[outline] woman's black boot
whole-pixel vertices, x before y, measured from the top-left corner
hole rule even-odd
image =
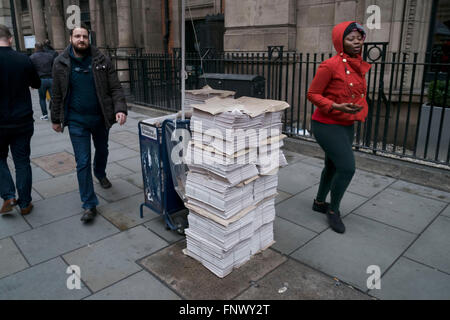
[[[345,233],[346,229],[345,226],[342,221],[340,215],[340,213],[338,212],[331,213],[331,210],[328,210],[327,215],[328,221],[331,228],[336,232],[341,234]]]

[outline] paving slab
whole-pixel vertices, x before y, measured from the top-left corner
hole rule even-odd
[[[27,268],[29,265],[17,247],[14,243],[11,238],[7,238],[0,241],[0,279],[17,272]]]
[[[137,121],[140,121],[145,120],[149,118],[149,116],[144,115],[140,113],[128,110],[128,117]],[[148,109],[148,111],[154,111],[149,109]]]
[[[6,238],[10,236],[24,232],[31,229],[30,225],[26,222],[22,215],[15,209],[9,214],[0,215],[0,239]]]
[[[142,167],[141,160],[140,156],[138,157],[136,157],[120,161],[117,162],[119,165],[123,167],[133,171],[135,173],[141,173],[142,175]]]
[[[158,215],[158,217],[144,224],[145,228],[146,227],[158,235],[166,241],[171,244],[181,240],[185,238],[186,237],[179,234],[175,231],[166,229],[166,223],[164,219],[161,215]]]
[[[41,181],[33,184],[33,188],[44,198],[48,198],[78,190],[78,182],[76,173],[72,173],[67,175],[57,177],[50,180]]]
[[[123,181],[124,180],[131,183],[136,186],[142,189],[144,188],[143,177],[142,173],[137,173],[129,176],[123,177]]]
[[[59,221],[25,232],[13,237],[16,243],[30,263],[34,265],[57,256],[76,249],[114,234],[118,232],[117,228],[100,216],[97,217],[94,223],[90,224],[83,224],[80,220],[81,214]]]
[[[68,151],[67,149],[71,149],[71,147],[70,142],[62,141],[58,142],[35,146],[31,145],[31,156],[30,154],[31,159],[32,159],[47,155],[52,154]]]
[[[355,175],[348,189],[348,191],[352,192],[359,195],[369,198],[374,196],[381,191],[396,181],[395,179],[359,170],[356,170]]]
[[[0,280],[0,300],[79,300],[91,294],[82,282],[80,290],[69,290],[67,287],[67,281],[69,276],[66,272],[68,267],[59,257],[49,261],[30,268]]]
[[[276,198],[276,204],[278,204],[291,197],[292,197],[292,194],[291,194],[278,190],[278,194]]]
[[[316,184],[320,183],[321,170],[319,168],[306,164],[302,162],[298,162],[293,164],[279,170],[279,184],[278,189],[285,192],[292,194],[296,194]]]
[[[373,219],[404,230],[418,234],[421,233],[442,210],[446,205],[445,203],[394,189],[388,188],[359,208],[355,212],[356,214]]]
[[[87,298],[85,300],[180,300],[179,296],[164,285],[146,271],[141,271],[137,273]]]
[[[108,141],[108,149],[109,151],[121,148],[123,148],[123,145],[116,143],[112,141]],[[73,155],[74,155],[74,152],[72,144],[69,141],[69,144],[66,144],[65,151]],[[95,153],[95,147],[93,141],[91,141],[91,158],[94,159]]]
[[[317,235],[317,233],[313,232],[286,220],[282,218],[277,217],[274,224],[274,233],[275,243],[272,248],[284,254],[288,255],[309,241]]]
[[[143,195],[136,195],[129,198],[125,198],[125,199],[98,207],[98,210],[101,214],[104,217],[116,226],[121,231],[127,230],[141,224],[156,218],[160,215],[150,210],[145,211],[144,219],[140,219],[140,210],[139,212],[140,205],[143,201]]]
[[[109,163],[116,162],[127,159],[139,156],[140,154],[137,152],[129,148],[124,147],[112,150],[109,151],[108,162]]]
[[[53,177],[42,169],[43,168],[35,167],[37,168],[32,168],[32,179],[33,183],[34,183],[46,180],[53,178]],[[14,180],[15,182],[15,177]]]
[[[311,230],[319,233],[325,230],[329,227],[326,215],[312,210],[313,202],[317,194],[318,186],[315,186],[283,202],[276,206],[276,211],[278,216],[288,220]],[[347,215],[363,203],[368,200],[361,196],[346,191],[341,203],[341,213],[343,217]]]
[[[76,164],[74,156],[69,153],[65,152],[60,152],[62,153],[58,153],[35,158],[32,161],[38,166],[43,169],[48,173],[55,177],[67,174],[76,171]]]
[[[139,143],[139,136],[136,134],[132,133],[128,131],[121,131],[119,132],[115,132],[110,134],[110,140],[123,145],[124,146],[134,145],[138,145]]]
[[[33,136],[33,137],[31,141],[31,145],[32,149],[35,148],[40,148],[41,146],[45,146],[54,145],[63,142],[71,144],[70,143],[70,139],[69,135],[68,130],[65,130],[65,132],[61,134],[62,133],[55,133],[51,135],[37,136]]]
[[[302,160],[302,162],[321,168],[323,171],[323,169],[325,166],[325,164],[324,159],[320,158],[306,156],[305,159]]]
[[[268,275],[257,282],[247,290],[236,298],[236,300],[373,300],[368,295],[342,284],[337,287],[335,281],[331,278],[306,266],[291,259],[289,260]]]
[[[133,174],[134,172],[125,168],[121,166],[116,163],[110,163],[109,165],[108,163],[106,170],[107,176],[109,180],[112,180],[128,176]],[[96,179],[93,174],[94,179],[97,181],[97,179]]]
[[[446,209],[442,212],[442,216],[450,217],[450,205],[448,205]]]
[[[15,167],[14,163],[11,157],[11,155],[9,152],[7,159],[7,163],[9,168],[10,168],[11,173],[12,175],[15,171],[14,167],[15,169]]]
[[[439,216],[425,231],[409,249],[404,255],[409,258],[450,274],[450,217],[443,216]]]
[[[97,292],[139,271],[142,269],[135,261],[151,254],[167,245],[167,243],[143,226],[139,226],[103,240],[89,246],[84,247],[65,255],[64,258],[70,265],[78,265],[81,270],[83,279],[87,285],[93,292]]]
[[[40,201],[34,204],[33,213],[25,217],[26,221],[34,228],[60,220],[64,219],[83,212],[81,199],[78,191],[76,191]],[[100,199],[99,198],[100,204],[105,204],[104,200]]]
[[[43,196],[42,198],[33,188],[31,193],[32,201],[33,203],[43,200]]]
[[[110,140],[108,140],[108,149],[109,151],[121,148],[123,147],[123,145]],[[94,153],[95,151],[95,147],[93,142],[92,140],[91,147],[91,149]]]
[[[347,230],[345,234],[341,235],[336,233],[330,229],[321,234],[290,256],[311,267],[359,288],[360,290],[367,291],[367,279],[369,276],[366,272],[367,268],[372,265],[376,265],[380,267],[382,273],[395,262],[415,239],[415,235],[385,225],[374,221],[351,214],[345,218],[343,220]]]
[[[34,165],[34,169],[32,166],[32,182],[34,183],[46,180],[53,178],[52,176],[39,167],[36,167],[36,165]],[[16,175],[14,167],[12,168],[10,168],[11,176],[15,184],[16,182]]]
[[[450,300],[450,275],[402,257],[395,264],[381,279],[381,290],[374,289],[369,291],[369,294],[384,300]]]
[[[445,202],[450,202],[450,193],[435,189],[399,180],[390,186],[390,188],[417,195]]]
[[[181,241],[161,251],[141,260],[140,264],[163,281],[184,298],[190,300],[230,300],[234,298],[250,286],[252,281],[257,281],[286,261],[286,258],[272,250],[269,249],[255,256],[248,262],[223,279],[217,277],[199,262],[183,254],[182,250],[186,248],[186,243]]]
[[[283,150],[283,152],[288,163],[289,164],[293,164],[306,159],[307,157],[301,154],[286,150]]]
[[[115,202],[134,195],[138,194],[142,192],[142,190],[130,183],[121,179],[117,179],[113,180],[110,180],[112,184],[112,188],[108,189],[104,189],[97,185],[95,192],[103,198],[110,202]]]
[[[140,145],[132,145],[128,147],[130,148],[129,149],[133,150],[139,154],[140,154]]]

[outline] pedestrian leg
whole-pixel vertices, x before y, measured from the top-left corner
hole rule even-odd
[[[83,209],[88,210],[98,206],[99,202],[94,190],[91,168],[91,134],[89,130],[80,126],[71,124],[69,127],[69,131],[74,151],[77,167],[77,175],[81,200],[83,204]]]
[[[32,201],[31,193],[32,189],[32,171],[30,162],[31,146],[30,148],[31,139],[34,133],[33,125],[31,125],[16,131],[11,142],[11,151],[16,169],[16,182],[18,194],[18,204],[21,209],[28,208]]]
[[[0,195],[2,199],[6,201],[15,198],[16,191],[14,183],[11,174],[10,170],[7,163],[7,159],[9,151],[9,146],[10,140],[8,132],[7,134],[8,129],[0,129]]]

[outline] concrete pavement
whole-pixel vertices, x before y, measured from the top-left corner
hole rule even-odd
[[[182,254],[185,244],[183,237],[166,229],[162,217],[146,208],[144,220],[139,218],[139,206],[144,199],[138,140],[138,122],[150,116],[131,111],[127,126],[113,128],[110,137],[110,153],[108,172],[114,187],[107,191],[95,186],[100,200],[99,216],[93,225],[85,226],[80,221],[82,212],[72,148],[67,131],[63,134],[53,133],[49,122],[41,121],[36,91],[32,91],[36,123],[32,142],[33,196],[35,208],[31,215],[23,218],[18,212],[0,217],[0,299],[197,299],[442,299],[450,299],[450,193],[359,170],[343,200],[342,211],[347,229],[345,235],[338,235],[328,228],[326,216],[310,210],[317,189],[323,160],[287,151],[289,166],[280,171],[275,238],[276,244],[224,279],[218,279],[198,262]],[[68,290],[66,269],[71,265],[80,266],[82,282],[80,289]],[[380,271],[381,289],[369,289],[368,284]],[[8,159],[9,166],[13,169],[13,160]]]

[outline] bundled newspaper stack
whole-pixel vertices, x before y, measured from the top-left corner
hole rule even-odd
[[[290,106],[286,102],[243,97],[237,100],[216,98],[207,100],[204,105],[194,105],[193,115],[191,119],[192,138],[186,157],[189,169],[186,186],[187,207],[190,211],[189,216],[189,227],[186,231],[187,245],[186,254],[196,259],[221,279],[246,262],[255,254],[270,247],[274,242],[273,225],[275,218],[275,198],[277,194],[278,178],[278,168],[287,163],[280,148],[285,137],[281,134],[282,124],[282,112]]]

